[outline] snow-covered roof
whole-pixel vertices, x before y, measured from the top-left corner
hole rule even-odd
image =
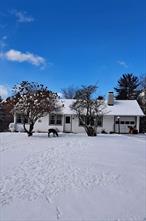
[[[139,105],[136,100],[115,100],[113,106],[108,106],[107,104],[107,111],[106,115],[110,115],[119,116],[117,115],[124,116],[142,116],[144,115]]]
[[[106,108],[104,110],[104,115],[113,116],[119,116],[117,115],[124,116],[142,116],[144,115],[139,105],[136,100],[115,100],[113,106],[106,105]],[[76,101],[73,99],[61,99],[62,103],[63,101],[64,106],[61,112],[64,114],[75,114],[75,111],[70,108],[70,106]],[[104,102],[107,103],[107,101]]]
[[[75,102],[75,99],[61,99],[62,102],[64,106],[62,110],[63,113],[66,114],[75,114],[75,111],[71,109],[71,105]]]

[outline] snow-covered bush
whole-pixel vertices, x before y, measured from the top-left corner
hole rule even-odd
[[[14,123],[10,123],[9,125],[9,129],[11,132],[15,132],[16,131],[15,128],[15,124]]]

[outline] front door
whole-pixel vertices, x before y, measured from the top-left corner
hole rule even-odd
[[[71,116],[72,115],[65,115],[64,118],[65,116],[64,123],[64,132],[71,132],[72,124],[71,119],[72,121]]]

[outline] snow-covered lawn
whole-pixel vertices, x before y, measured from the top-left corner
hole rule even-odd
[[[86,135],[62,134],[57,138],[54,137],[48,138],[46,134],[34,134],[34,136],[29,138],[23,133],[0,133],[0,221],[50,221],[58,220],[65,221],[132,221],[142,221],[146,220],[146,135],[140,135],[131,136],[125,135],[99,135],[96,137],[87,137]]]

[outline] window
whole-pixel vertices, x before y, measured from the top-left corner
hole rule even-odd
[[[129,121],[126,121],[125,124],[129,124]]]
[[[56,125],[61,125],[62,123],[62,115],[56,115]]]
[[[130,124],[134,125],[136,123],[134,121],[130,121]]]
[[[66,116],[65,122],[69,124],[70,122],[70,116]]]
[[[95,118],[93,117],[89,117],[81,116],[81,119],[79,119],[79,126],[83,126],[85,124],[83,124],[85,121],[87,125],[91,124],[89,125],[94,126],[94,124]],[[103,123],[103,116],[98,116],[97,119],[97,126],[101,127]]]
[[[125,122],[124,121],[120,121],[120,124],[124,124]]]
[[[18,123],[22,123],[22,115],[21,114],[17,114],[16,119],[17,124]]]
[[[27,117],[22,114],[17,114],[16,117],[16,122],[19,123],[23,123],[21,124],[25,123],[28,123],[28,121]]]
[[[22,118],[23,123],[28,123],[28,118],[24,117],[23,116],[23,120]]]
[[[87,125],[91,124],[89,125],[94,126],[94,117],[87,117],[86,120],[84,116],[84,120],[85,120]]]
[[[103,123],[103,116],[99,116],[98,119],[97,125],[101,127],[102,127]]]
[[[49,117],[49,124],[52,125],[62,125],[62,115],[60,115],[50,114]]]
[[[55,115],[50,115],[50,117],[49,120],[50,118],[49,124],[55,124]]]

